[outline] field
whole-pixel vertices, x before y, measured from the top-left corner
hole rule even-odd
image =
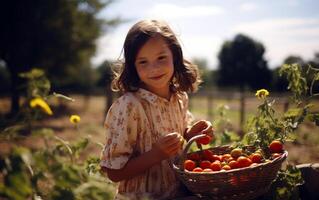
[[[52,128],[57,136],[69,141],[75,140],[81,137],[90,137],[92,142],[89,145],[84,157],[92,155],[93,156],[99,155],[101,150],[99,143],[104,143],[104,133],[103,122],[105,115],[106,107],[105,109],[106,101],[104,96],[93,96],[87,97],[79,95],[70,96],[75,99],[75,102],[64,102],[62,106],[59,107],[55,106],[52,107],[54,114],[52,117],[48,117],[41,122],[41,126]],[[294,164],[319,162],[319,154],[317,153],[319,150],[319,128],[310,123],[306,123],[297,130],[297,141],[293,143],[289,143],[284,147],[289,151],[288,161]],[[190,101],[191,111],[196,119],[206,119],[212,121],[213,125],[215,120],[219,118],[217,108],[221,105],[227,105],[229,109],[226,114],[226,117],[229,118],[232,125],[231,129],[235,131],[240,130],[239,116],[240,104],[239,100],[235,99],[213,99],[211,106],[213,109],[210,116],[208,114],[208,103],[207,98],[197,96],[193,96]],[[250,116],[254,115],[259,102],[255,98],[247,98],[245,102],[245,120]],[[42,141],[36,141],[32,138],[28,138],[27,140],[18,140],[17,143],[30,148],[37,148],[44,145]],[[3,119],[3,114],[7,112],[10,107],[9,98],[0,98],[0,113]],[[69,121],[69,116],[72,114],[77,114],[81,116],[81,121],[79,125],[79,129],[77,129]],[[1,146],[0,153],[9,152],[12,144],[1,141],[0,144]],[[283,104],[279,101],[276,111],[283,111]],[[50,102],[54,105],[57,105],[57,102]],[[314,103],[319,106],[319,101]]]

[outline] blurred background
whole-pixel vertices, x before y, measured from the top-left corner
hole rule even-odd
[[[50,102],[55,116],[42,118],[42,125],[52,128],[57,135],[70,140],[80,135],[89,135],[97,142],[104,142],[103,120],[110,105],[119,95],[110,91],[110,83],[112,79],[112,63],[123,57],[122,47],[128,29],[140,19],[163,19],[169,23],[180,41],[186,58],[199,66],[203,82],[198,92],[190,95],[190,109],[196,119],[206,119],[213,122],[220,117],[221,107],[229,123],[229,130],[239,134],[245,132],[244,125],[248,118],[255,115],[259,102],[255,97],[256,90],[264,88],[270,91],[270,97],[276,100],[276,111],[281,112],[287,111],[290,105],[287,81],[278,75],[278,69],[283,64],[299,63],[302,67],[309,65],[319,69],[319,2],[312,0],[263,0],[259,1],[237,0],[220,1],[216,0],[189,0],[183,1],[169,0],[165,1],[129,0],[40,0],[22,1],[13,0],[2,2],[0,10],[0,129],[2,130],[16,121],[26,94],[26,81],[18,75],[34,68],[43,69],[51,84],[51,91],[64,94],[75,99],[75,102],[55,101]],[[292,145],[290,160],[295,163],[315,162],[319,161],[318,153],[319,147],[319,129],[310,123],[298,130],[298,140]],[[68,114],[77,114],[81,116],[81,132],[77,133],[68,122]],[[98,154],[98,148],[92,145],[90,154]],[[32,146],[40,145],[33,141],[25,144]],[[318,92],[318,84],[313,88]],[[318,106],[318,99],[313,103]]]

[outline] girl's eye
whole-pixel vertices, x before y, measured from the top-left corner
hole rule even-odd
[[[144,65],[148,62],[146,61],[139,61],[138,64],[140,65]]]
[[[164,54],[163,56],[159,56],[159,60],[162,60],[166,58],[166,56]]]

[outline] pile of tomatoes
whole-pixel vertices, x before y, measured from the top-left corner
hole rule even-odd
[[[280,156],[283,152],[283,144],[278,140],[273,140],[269,145],[269,150],[271,154],[270,158],[265,158],[261,150],[256,150],[255,152],[251,153],[244,152],[241,148],[237,148],[233,149],[230,153],[228,153],[221,155],[214,154],[211,150],[204,150],[200,152],[191,153],[187,155],[187,159],[184,162],[184,169],[188,171],[195,172],[210,172],[225,171],[235,169],[243,168],[245,167],[256,166],[261,163],[270,162],[270,160]]]

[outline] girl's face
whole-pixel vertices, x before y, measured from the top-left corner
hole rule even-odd
[[[170,94],[169,89],[170,81],[172,77],[174,72],[174,68],[173,59],[172,53],[167,44],[163,38],[159,36],[156,36],[149,39],[141,48],[137,54],[135,62],[136,69],[139,77],[142,82],[142,87],[160,96],[168,99]]]

